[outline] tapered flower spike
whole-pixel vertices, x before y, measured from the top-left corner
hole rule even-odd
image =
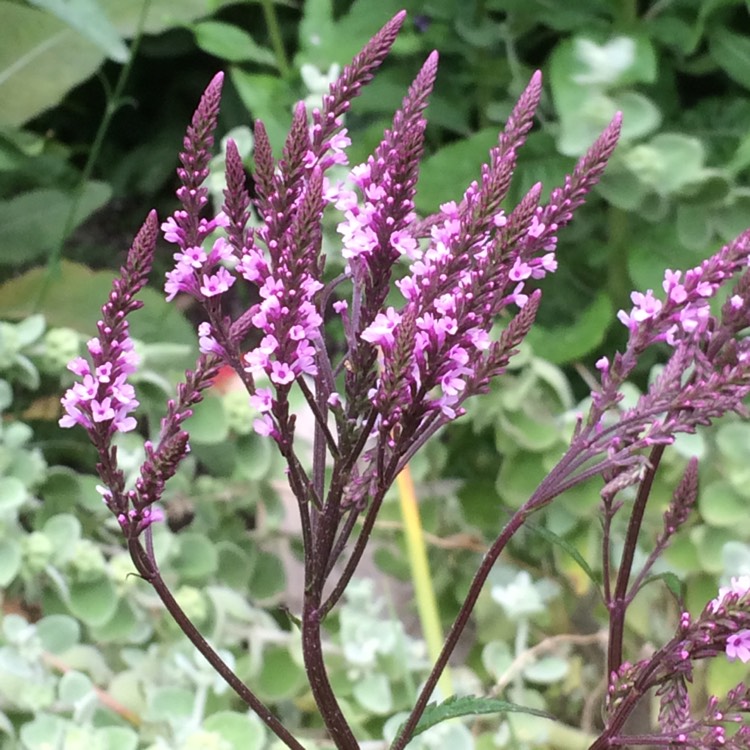
[[[339,79],[330,86],[329,92],[323,99],[323,106],[321,110],[314,110],[312,114],[313,127],[312,131],[313,147],[317,152],[331,136],[334,130],[340,126],[340,118],[350,107],[352,100],[360,94],[361,90],[373,77],[376,70],[383,62],[390,50],[406,17],[406,11],[402,10],[389,20],[344,69]]]
[[[507,195],[517,160],[517,154],[533,124],[533,119],[541,97],[542,89],[542,76],[540,71],[536,71],[514,107],[499,138],[498,146],[491,149],[489,161],[482,169],[481,186],[474,205],[468,206],[462,205],[461,210],[470,210],[473,218],[470,233],[476,234],[489,229],[489,224],[500,211],[502,202]]]
[[[224,191],[225,199],[223,209],[228,221],[226,229],[228,239],[237,257],[241,257],[242,251],[249,241],[247,226],[250,216],[249,210],[250,199],[246,185],[245,168],[234,140],[228,139],[226,147],[226,187]]]
[[[135,429],[136,423],[131,414],[138,405],[133,388],[126,380],[136,369],[138,361],[128,329],[127,315],[143,306],[142,302],[134,298],[145,285],[152,265],[158,230],[156,213],[152,211],[136,237],[120,272],[120,277],[115,279],[108,301],[102,308],[102,317],[97,325],[99,337],[87,342],[93,366],[80,356],[68,366],[82,380],[68,390],[62,400],[66,413],[60,420],[60,427],[71,427],[78,424],[85,428],[98,448],[105,451],[115,433]]]

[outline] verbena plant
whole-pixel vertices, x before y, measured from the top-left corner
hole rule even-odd
[[[303,607],[300,620],[302,648],[311,691],[334,745],[345,750],[360,747],[328,678],[322,644],[323,622],[339,601],[360,562],[387,490],[412,457],[441,427],[464,413],[464,403],[501,375],[532,325],[542,296],[535,282],[556,270],[556,237],[599,178],[617,142],[621,119],[617,116],[544,205],[538,183],[511,209],[504,206],[518,151],[531,127],[542,80],[535,74],[515,107],[478,181],[432,216],[417,217],[414,200],[425,127],[424,113],[436,73],[438,54],[429,55],[373,156],[352,170],[346,183],[325,178],[330,167],[347,163],[343,115],[383,61],[405,17],[401,12],[382,28],[332,85],[319,110],[297,106],[281,160],[275,161],[263,123],[256,123],[252,199],[237,147],[227,145],[225,203],[218,215],[206,217],[208,168],[219,109],[222,74],[209,84],[185,136],[177,195],[183,206],[160,227],[177,250],[165,287],[169,300],[181,293],[193,297],[205,316],[198,328],[201,357],[168,404],[158,441],[145,443],[146,457],[134,486],[128,488],[112,439],[135,428],[136,396],[128,378],[138,365],[126,318],[142,304],[134,298],[145,285],[153,263],[160,222],[152,211],[134,242],[88,346],[91,362],[77,357],[69,367],[80,379],[65,395],[62,427],[83,426],[98,451],[103,500],[119,522],[138,573],[154,588],[178,625],[251,710],[291,749],[305,747],[226,664],[183,612],[161,575],[151,540],[152,524],[164,519],[159,504],[165,485],[190,450],[184,423],[223,365],[232,367],[259,413],[254,430],[277,444],[299,512],[304,550]],[[701,748],[745,748],[750,740],[750,728],[742,720],[750,711],[750,689],[743,685],[693,711],[687,687],[696,661],[719,655],[750,662],[750,577],[735,578],[696,618],[683,612],[674,638],[643,661],[625,662],[623,642],[626,611],[664,550],[688,518],[698,492],[697,461],[691,460],[664,516],[663,529],[649,558],[634,570],[637,541],[652,483],[665,449],[679,433],[688,433],[730,411],[744,415],[743,399],[750,393],[750,344],[741,336],[750,321],[749,231],[693,270],[665,272],[664,297],[633,292],[633,309],[618,316],[630,332],[624,351],[598,361],[599,380],[587,415],[578,418],[568,450],[500,531],[485,555],[438,657],[391,749],[402,750],[413,736],[445,717],[520,708],[501,701],[470,697],[427,706],[468,621],[480,592],[501,552],[530,516],[579,483],[601,476],[603,580],[601,595],[609,614],[608,691],[601,733],[592,750],[639,744]],[[632,408],[622,408],[623,388],[645,351],[664,346],[670,353],[664,369]],[[316,419],[311,469],[300,456],[289,395],[298,387]],[[322,217],[333,207],[344,215],[338,226],[346,272],[331,279],[322,250]],[[649,735],[627,735],[626,723],[644,696],[654,690],[660,699],[659,731]],[[620,511],[628,517],[622,555],[614,560],[611,526]],[[343,328],[344,352],[338,355],[325,328]],[[229,289],[249,300],[240,314],[230,314]],[[258,230],[248,228],[252,211],[263,221]]]

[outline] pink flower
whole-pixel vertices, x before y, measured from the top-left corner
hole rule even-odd
[[[361,334],[362,339],[376,345],[389,348],[393,346],[395,340],[393,334],[394,330],[401,320],[401,316],[397,313],[393,307],[389,307],[385,313],[378,313],[373,321]]]
[[[206,297],[211,297],[219,295],[227,291],[234,283],[236,279],[226,268],[220,267],[216,274],[210,275],[203,274],[203,282],[200,288],[200,292]]]
[[[750,630],[746,629],[729,636],[726,643],[726,652],[729,660],[733,661],[738,659],[744,663],[750,662]]]

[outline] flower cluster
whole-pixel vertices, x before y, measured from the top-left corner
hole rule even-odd
[[[563,183],[541,205],[542,185],[534,185],[515,207],[505,205],[510,182],[542,92],[541,76],[535,73],[512,112],[477,181],[431,216],[417,217],[415,198],[426,124],[424,116],[437,71],[437,53],[430,54],[373,154],[350,172],[349,182],[332,183],[326,171],[348,163],[344,114],[386,56],[405,17],[401,12],[378,33],[331,86],[319,110],[297,105],[280,160],[275,159],[263,123],[256,123],[252,192],[235,143],[227,143],[225,202],[216,216],[204,217],[209,195],[205,186],[218,119],[222,74],[210,81],[187,131],[178,169],[180,208],[160,226],[167,241],[177,247],[164,287],[168,301],[183,293],[193,297],[204,318],[198,327],[200,358],[169,404],[157,438],[145,442],[146,459],[132,489],[127,489],[112,441],[116,433],[135,429],[136,394],[128,379],[137,363],[126,320],[151,268],[159,224],[153,212],[135,241],[98,323],[99,336],[88,343],[91,363],[79,357],[69,366],[80,380],[65,393],[62,426],[83,425],[98,451],[103,499],[121,525],[138,572],[153,582],[173,614],[180,606],[165,591],[151,547],[138,536],[163,515],[156,504],[190,446],[183,424],[221,366],[232,368],[261,417],[253,427],[278,443],[300,516],[305,559],[301,626],[306,672],[333,743],[338,747],[358,746],[325,676],[319,625],[339,599],[357,568],[386,492],[403,466],[439,427],[463,413],[465,399],[486,390],[492,378],[503,372],[533,323],[542,296],[537,283],[557,269],[557,237],[597,181],[616,145],[621,123],[618,114]],[[721,655],[750,663],[750,577],[734,578],[695,620],[684,613],[677,637],[648,660],[630,666],[621,659],[625,612],[657,557],[688,516],[698,493],[697,462],[691,461],[665,515],[663,532],[634,582],[629,580],[645,503],[663,445],[728,411],[741,412],[750,388],[750,340],[739,335],[750,325],[750,231],[702,264],[686,272],[666,271],[663,300],[650,290],[632,295],[633,309],[618,316],[630,333],[625,351],[596,363],[602,377],[587,420],[579,419],[570,448],[504,528],[485,555],[441,654],[393,748],[404,749],[498,556],[529,515],[586,478],[602,476],[606,537],[604,598],[611,614],[609,722],[594,750],[621,744],[619,733],[640,697],[654,688],[662,701],[663,737],[682,747],[747,747],[749,730],[728,737],[723,726],[748,712],[748,691],[734,690],[720,709],[714,700],[701,720],[692,720],[687,687],[695,660]],[[634,407],[618,412],[622,385],[648,346],[668,344],[670,361]],[[611,575],[609,533],[619,491],[639,484],[617,576]],[[299,387],[315,419],[311,469],[297,455],[289,392]],[[301,747],[198,636],[193,641],[254,711],[291,747]],[[346,269],[336,277],[322,252],[324,211],[339,210],[338,228]],[[341,323],[344,349],[327,345],[324,321]],[[710,306],[718,291],[738,278],[719,314]],[[248,304],[238,313],[226,294],[230,289]],[[251,210],[262,220],[259,229],[250,229]],[[393,285],[401,292],[401,304],[388,297]],[[349,549],[345,565],[335,563]]]
[[[133,298],[145,284],[152,262],[157,235],[156,228],[156,214],[152,212],[134,242],[120,277],[115,280],[108,302],[102,307],[102,318],[97,324],[99,336],[90,340],[87,345],[92,363],[81,357],[75,358],[67,367],[80,378],[63,396],[62,403],[66,413],[59,421],[61,427],[83,426],[99,446],[105,444],[115,433],[131,431],[136,427],[136,421],[131,415],[139,405],[133,387],[126,379],[137,369],[138,361],[126,316],[143,304]]]

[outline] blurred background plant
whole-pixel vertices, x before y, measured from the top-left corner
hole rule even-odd
[[[65,365],[90,335],[113,274],[149,206],[166,216],[173,208],[174,168],[183,130],[205,84],[219,67],[229,73],[219,128],[235,137],[250,168],[250,118],[261,118],[278,149],[297,99],[315,100],[376,29],[403,6],[410,14],[390,61],[347,116],[353,164],[367,157],[427,53],[438,48],[442,61],[432,104],[417,209],[427,214],[474,178],[517,96],[536,68],[544,70],[546,86],[539,122],[521,153],[510,202],[538,180],[554,186],[617,110],[624,112],[623,139],[599,189],[561,238],[558,278],[547,284],[539,322],[512,371],[412,464],[438,608],[444,624],[454,615],[484,546],[560,455],[590,385],[592,363],[625,339],[615,315],[633,288],[659,287],[664,268],[688,268],[750,224],[750,20],[745,0],[583,0],[571,4],[536,0],[150,0],[0,0],[0,374],[0,581],[3,617],[0,633],[0,748],[257,749],[273,746],[262,725],[245,713],[190,650],[130,565],[95,487],[93,452],[81,435],[61,433],[56,424],[58,396],[69,383]],[[167,489],[165,523],[154,532],[158,556],[181,603],[290,727],[306,738],[323,737],[305,682],[295,625],[297,531],[286,513],[283,474],[269,444],[250,430],[253,414],[231,378],[222,376],[191,421],[193,454]],[[450,676],[457,694],[493,694],[555,714],[558,723],[518,714],[440,725],[416,738],[412,748],[578,748],[595,728],[601,699],[603,609],[592,590],[600,572],[599,487],[591,483],[567,494],[518,536],[480,603],[473,632]],[[715,595],[717,580],[750,572],[750,425],[732,419],[677,443],[662,463],[641,548],[647,552],[673,488],[691,455],[701,458],[699,512],[630,611],[628,645],[634,655],[670,635],[680,595],[694,612]],[[404,518],[395,491],[381,514],[371,568],[376,583],[358,580],[333,621],[328,649],[333,680],[360,737],[392,738],[425,673],[427,650],[407,594],[413,574],[404,540]],[[156,278],[131,326],[144,358],[137,380],[143,431],[124,435],[119,447],[122,465],[137,468],[172,384],[197,352],[190,309],[166,307]],[[748,674],[745,666],[716,660],[697,676],[696,693],[721,693]],[[641,371],[632,398],[659,372],[656,359]],[[334,225],[325,239],[329,259],[339,257]]]

